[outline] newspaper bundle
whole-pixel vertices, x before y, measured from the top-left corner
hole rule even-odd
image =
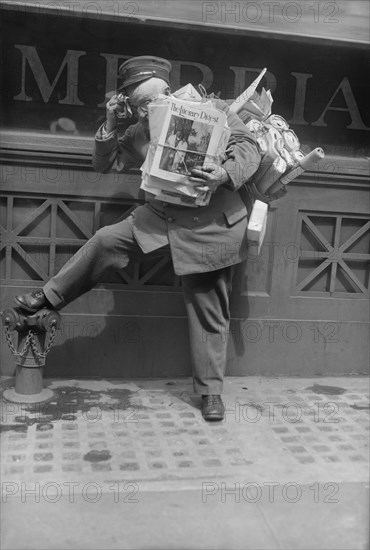
[[[263,88],[260,94],[256,90],[259,83],[266,72],[264,68],[253,83],[230,105],[230,109],[237,113],[257,141],[262,157],[261,164],[253,176],[252,186],[256,190],[255,194],[260,200],[255,200],[248,227],[248,239],[258,245],[258,252],[261,247],[266,229],[267,215],[268,211],[267,204],[263,207],[263,201],[266,199],[266,203],[284,193],[287,185],[306,170],[313,170],[317,167],[317,163],[325,156],[323,150],[318,147],[306,155],[300,150],[300,142],[294,131],[289,128],[289,124],[281,115],[271,114],[273,99],[271,93]]]
[[[142,181],[141,188],[156,197],[156,199],[180,205],[192,207],[204,206],[208,204],[211,196],[211,191],[198,191],[197,186],[201,185],[191,180],[193,168],[205,166],[211,163],[221,164],[230,136],[230,131],[227,126],[227,118],[225,113],[215,108],[212,100],[202,101],[201,97],[190,84],[176,93],[182,98],[171,96],[162,96],[150,104],[148,108],[149,118],[149,126],[151,142],[146,159],[141,168],[142,172]]]
[[[260,166],[252,178],[257,189],[261,194],[265,194],[267,199],[276,192],[283,190],[286,184],[296,178],[305,170],[314,170],[317,163],[325,156],[322,148],[316,148],[306,156],[300,149],[300,142],[297,136],[283,117],[277,114],[271,114],[273,99],[271,93],[263,88],[260,94],[256,90],[259,83],[266,72],[264,68],[253,83],[230,105],[230,109],[238,114],[248,129],[255,137],[262,155],[262,160]]]

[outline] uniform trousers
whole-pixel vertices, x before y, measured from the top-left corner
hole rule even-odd
[[[228,266],[219,270],[181,276],[183,292],[188,319],[194,391],[200,395],[221,395],[226,364],[227,339],[230,320],[229,299],[235,266]],[[125,267],[131,260],[145,257],[134,237],[129,219],[125,219],[119,223],[102,228],[66,263],[56,276],[50,279],[43,289],[47,299],[58,310],[95,286],[98,280],[110,269],[119,270]],[[169,247],[162,247],[163,252]]]

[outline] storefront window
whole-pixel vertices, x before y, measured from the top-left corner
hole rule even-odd
[[[312,41],[296,41],[254,36],[247,33],[224,33],[222,42],[217,31],[171,26],[150,25],[137,21],[121,21],[117,18],[110,21],[102,18],[57,15],[45,12],[32,13],[19,10],[3,10],[3,102],[2,127],[7,130],[55,135],[92,137],[105,118],[105,102],[119,84],[118,66],[130,56],[153,54],[170,59],[172,63],[171,82],[173,90],[190,82],[194,85],[201,83],[208,90],[227,100],[234,99],[251,83],[262,68],[268,69],[262,84],[271,89],[274,100],[273,111],[285,117],[307,147],[322,146],[327,154],[362,156],[369,154],[368,139],[370,120],[366,118],[367,97],[364,82],[367,52],[364,47],[330,43],[325,47]],[[121,126],[122,132],[132,120]]]

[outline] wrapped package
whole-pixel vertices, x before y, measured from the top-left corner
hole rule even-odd
[[[253,206],[250,218],[248,224],[247,235],[248,241],[252,242],[256,244],[258,249],[259,254],[263,242],[266,230],[267,222],[268,206],[266,203],[259,200],[255,200]]]

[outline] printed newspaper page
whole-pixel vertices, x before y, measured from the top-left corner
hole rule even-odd
[[[220,143],[226,123],[226,114],[210,106],[200,103],[182,101],[171,97],[168,101],[168,105],[150,171],[150,175],[177,183],[190,184],[189,177],[193,168],[197,166],[201,166],[210,162],[218,162],[217,155]]]

